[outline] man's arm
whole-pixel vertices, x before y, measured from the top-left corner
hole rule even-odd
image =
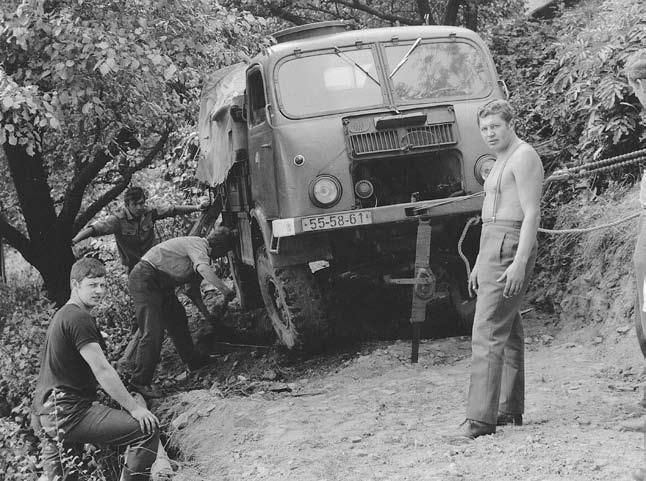
[[[91,227],[86,227],[80,231],[73,237],[71,241],[73,245],[85,239],[94,235],[94,229]]]
[[[99,344],[92,342],[82,346],[80,349],[80,354],[90,367],[95,377],[105,392],[109,395],[125,409],[139,422],[142,431],[149,433],[153,431],[154,426],[158,425],[158,421],[154,414],[153,414],[144,407],[139,405],[126,389],[117,373],[107,360]]]
[[[208,282],[218,289],[224,296],[225,300],[229,300],[235,296],[235,291],[229,289],[223,281],[218,277],[213,269],[209,265],[203,264],[199,264],[196,269],[199,274]]]
[[[71,241],[73,245],[89,237],[95,237],[117,233],[120,229],[120,223],[118,217],[111,215],[104,220],[98,221],[78,232],[75,237]]]
[[[201,295],[200,286],[200,282],[199,280],[191,282],[186,293],[187,295],[205,318],[211,317],[211,314],[208,309],[204,303]]]
[[[161,219],[178,215],[193,213],[194,212],[207,210],[210,205],[209,201],[205,201],[197,205],[169,205],[165,207],[156,208],[156,219]]]
[[[515,180],[518,197],[523,214],[523,218],[519,238],[519,244],[513,262],[499,279],[501,281],[506,278],[506,285],[503,293],[507,298],[516,295],[522,288],[524,282],[526,266],[532,251],[540,221],[540,201],[544,176],[543,166],[538,155],[533,148],[529,147],[518,152],[510,166]]]

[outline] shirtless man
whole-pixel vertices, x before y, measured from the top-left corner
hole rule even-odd
[[[514,130],[513,112],[507,101],[495,100],[484,105],[478,112],[478,122],[482,137],[498,158],[484,184],[485,196],[482,212],[483,223],[479,254],[469,280],[469,290],[477,295],[476,309],[472,337],[471,377],[469,390],[465,436],[472,439],[482,435],[495,433],[497,426],[508,424],[521,425],[524,408],[524,337],[519,309],[535,262],[537,246],[536,235],[540,220],[539,206],[544,175],[541,161],[535,150],[517,136]]]

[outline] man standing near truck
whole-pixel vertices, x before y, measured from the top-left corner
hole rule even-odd
[[[469,280],[469,290],[478,294],[472,336],[471,377],[468,398],[466,426],[464,436],[473,439],[479,436],[496,433],[496,426],[508,424],[521,425],[524,408],[524,339],[520,308],[535,261],[537,248],[536,235],[540,220],[540,200],[544,175],[542,163],[536,151],[516,135],[514,128],[514,114],[506,100],[493,100],[479,109],[477,119],[483,139],[498,158],[484,184],[485,196],[482,211],[482,229],[479,253]]]
[[[114,234],[118,251],[122,262],[129,274],[140,259],[154,244],[155,237],[154,225],[157,220],[207,209],[209,205],[207,201],[199,205],[167,205],[156,208],[151,208],[146,205],[146,193],[141,187],[133,186],[126,190],[124,197],[124,208],[115,214],[109,216],[103,220],[95,222],[80,231],[72,240],[73,245],[89,237],[95,237]]]

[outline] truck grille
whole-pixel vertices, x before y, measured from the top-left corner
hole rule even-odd
[[[412,149],[438,147],[455,144],[456,140],[453,127],[454,123],[441,123],[430,125],[400,129],[384,130],[375,132],[355,134],[349,135],[354,157],[355,156],[396,151],[407,151]]]

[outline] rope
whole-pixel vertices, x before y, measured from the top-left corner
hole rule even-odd
[[[481,219],[480,216],[474,216],[469,219],[466,223],[458,242],[457,247],[459,255],[463,261],[465,266],[467,277],[467,283],[470,276],[471,272],[470,264],[468,258],[464,254],[462,250],[462,245],[465,239],[467,233],[470,227],[474,224],[479,223]]]
[[[588,228],[555,229],[538,228],[539,232],[550,234],[579,234],[591,232],[597,230],[613,227],[633,219],[640,216],[642,212],[636,212],[624,218],[618,220],[611,223],[595,226]]]

